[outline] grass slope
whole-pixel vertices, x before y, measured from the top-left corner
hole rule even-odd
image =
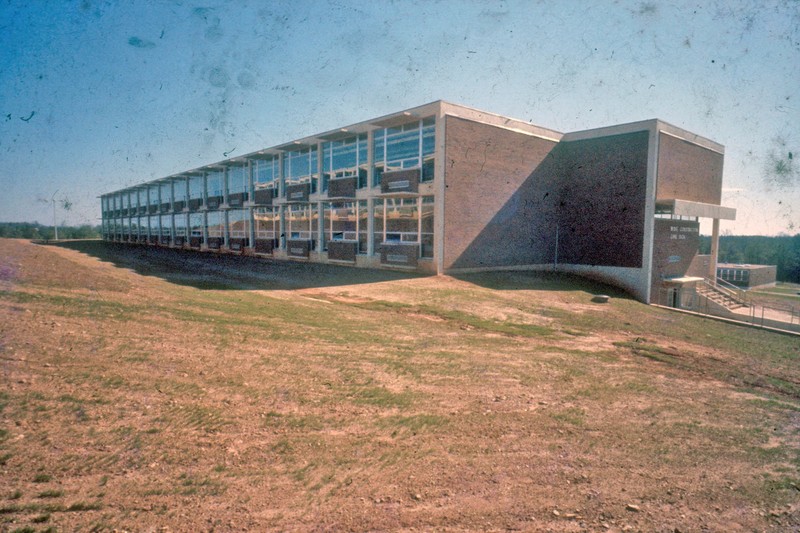
[[[0,529],[11,531],[143,529],[165,527],[181,530],[586,530],[787,530],[799,527],[800,342],[796,338],[653,309],[581,279],[534,273],[503,273],[450,277],[421,277],[379,272],[77,242],[54,247],[0,239],[0,354],[3,366],[0,412]],[[591,304],[592,292],[613,293],[609,304]]]

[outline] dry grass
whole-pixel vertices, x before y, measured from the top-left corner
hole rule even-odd
[[[86,242],[56,248],[0,239],[0,261],[6,274],[0,294],[3,378],[0,396],[0,529],[77,529],[280,530],[625,530],[789,530],[800,526],[797,508],[800,412],[800,343],[794,338],[651,309],[617,294],[608,305],[590,303],[592,293],[611,290],[573,278],[525,273],[487,274],[463,277],[409,277],[397,274],[117,246]]]

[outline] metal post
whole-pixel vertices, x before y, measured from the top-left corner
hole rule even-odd
[[[710,256],[708,276],[714,283],[716,286],[719,239],[719,221],[718,217],[713,219],[712,231]]]
[[[53,206],[54,231],[54,240],[58,240],[57,220],[56,217],[56,208],[55,197],[57,193],[60,189],[57,189],[53,194],[51,198],[51,199]]]

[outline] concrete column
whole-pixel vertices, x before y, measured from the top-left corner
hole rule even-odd
[[[278,165],[279,169],[278,176],[278,197],[285,197],[285,185],[284,166],[283,162],[284,158],[284,153],[280,152],[278,155]]]
[[[720,220],[717,218],[713,218],[711,245],[708,277],[716,284],[716,277],[718,256],[719,238],[719,224]]]
[[[251,207],[246,210],[248,221],[248,229],[249,247],[254,249],[255,243],[255,230],[254,209]],[[252,184],[251,187],[252,190]]]
[[[280,225],[279,230],[279,249],[285,249],[286,245],[286,208],[285,204],[279,207],[279,221]]]
[[[202,214],[203,218],[203,244],[200,248],[209,246],[208,245],[208,237],[209,239],[208,230],[208,221],[207,212],[203,212]]]
[[[323,176],[324,166],[323,155],[322,142],[318,142],[316,146],[317,154],[317,193],[320,194],[323,192]],[[324,189],[327,190],[327,187]]]
[[[252,160],[247,160],[247,168],[248,190],[247,189],[248,196],[248,200],[253,203],[254,199],[254,188],[253,167]],[[253,242],[251,238],[251,243]]]
[[[229,247],[230,243],[229,220],[229,210],[222,210],[223,236],[224,240],[223,247]]]
[[[367,171],[367,188],[371,188],[373,186],[374,166],[374,133],[372,129],[367,132],[367,160],[368,164]]]
[[[375,254],[374,239],[374,198],[367,198],[367,209],[368,213],[367,222],[367,231],[368,235],[367,246],[367,255],[372,256]]]
[[[223,174],[222,179],[223,201],[222,199],[223,204],[228,205],[229,189],[229,169],[226,165],[223,170]]]
[[[318,247],[317,252],[322,252],[325,247],[325,217],[323,207],[323,202],[320,201],[316,204],[318,212],[318,222],[317,235]]]

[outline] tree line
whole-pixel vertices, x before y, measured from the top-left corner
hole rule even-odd
[[[46,226],[36,222],[30,223],[0,222],[0,238],[17,238],[37,240],[54,240],[55,234],[53,226]],[[87,239],[100,238],[101,234],[101,226],[92,226],[87,224],[79,226],[58,226],[58,235],[59,239]]]
[[[784,235],[778,236],[742,236],[724,235],[720,236],[718,261],[722,263],[777,265],[777,281],[800,283],[800,233],[793,236]],[[709,236],[700,236],[700,254],[710,254],[710,244],[711,240]]]

